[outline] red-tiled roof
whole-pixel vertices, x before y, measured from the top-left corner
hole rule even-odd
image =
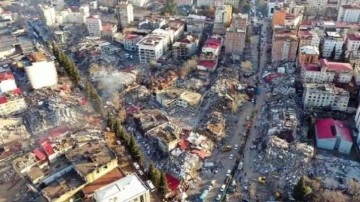
[[[21,95],[22,92],[20,88],[17,88],[13,90],[12,93],[16,95]]]
[[[169,174],[166,174],[166,178],[168,183],[169,189],[172,191],[176,191],[179,186],[181,182],[181,181]]]
[[[356,41],[360,41],[360,34],[350,33],[348,35],[347,33],[347,37],[349,40]]]
[[[70,130],[70,128],[68,126],[64,125],[62,126],[60,126],[50,131],[50,135],[53,139],[54,138],[58,137],[64,134]]]
[[[133,34],[127,34],[127,36],[126,34],[124,38],[130,40],[135,39],[139,37],[139,35]]]
[[[213,47],[219,47],[221,45],[221,41],[217,39],[211,38],[209,39],[207,39],[204,44],[205,47],[210,47],[208,46]]]
[[[51,145],[47,142],[43,142],[42,145],[42,146],[44,150],[48,157],[49,156],[51,155],[54,154],[54,151]]]
[[[321,66],[325,66],[327,67],[327,71],[351,71],[353,70],[352,66],[348,63],[332,62],[330,62],[325,59],[320,59],[320,62]]]
[[[183,150],[187,149],[189,146],[189,142],[185,139],[180,139],[179,144],[180,149]]]
[[[315,64],[305,64],[304,67],[306,71],[320,71],[321,69],[319,65]]]
[[[7,102],[7,98],[4,96],[0,96],[0,104],[8,103]]]
[[[14,74],[13,76],[12,72],[8,71],[4,72],[1,72],[0,75],[0,83],[1,81],[10,80],[14,80]]]
[[[22,145],[21,143],[17,141],[14,141],[8,144],[5,145],[10,149],[8,151],[4,150],[6,151],[1,152],[0,157],[0,159],[4,159],[9,157],[22,150]]]
[[[33,152],[37,158],[37,159],[41,161],[45,159],[46,159],[46,155],[38,148],[36,148]]]
[[[298,33],[299,37],[303,38],[304,37],[311,37],[312,36],[311,32],[307,31],[299,31]]]
[[[336,138],[336,134],[337,135],[341,136],[342,139],[349,142],[352,142],[352,138],[351,133],[348,127],[341,121],[335,120],[332,118],[326,118],[324,119],[318,119],[315,121],[316,133],[318,139],[329,139]],[[333,128],[334,126],[335,130],[333,131],[332,127]]]
[[[208,69],[215,69],[216,65],[217,64],[213,61],[209,61],[205,60],[206,61],[201,61],[197,64],[204,67]]]
[[[85,196],[89,196],[93,194],[95,190],[99,189],[100,188],[118,180],[126,176],[117,168],[116,168],[114,169],[105,175],[93,182],[85,186],[82,190]]]

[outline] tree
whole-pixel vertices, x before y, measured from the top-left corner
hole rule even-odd
[[[167,181],[165,172],[161,172],[161,174],[159,184],[159,191],[163,198],[164,197],[166,197],[164,196],[168,193],[169,189]]]
[[[305,184],[305,180],[304,176],[302,176],[295,187],[294,188],[293,193],[293,197],[298,201],[304,201],[306,196],[312,192],[311,188]]]
[[[155,165],[151,163],[149,166],[148,174],[150,179],[155,186],[158,187],[160,180],[161,175],[159,169],[157,169]]]
[[[175,15],[177,10],[177,4],[172,0],[167,0],[166,4],[162,12],[163,16],[165,14],[171,15]]]
[[[246,72],[250,72],[252,69],[252,63],[249,61],[245,61],[241,63],[241,71]]]
[[[333,61],[335,59],[336,53],[336,47],[335,45],[328,59]]]
[[[127,115],[126,111],[124,107],[123,107],[119,109],[117,115],[118,120],[119,118],[120,123],[124,123],[127,117]]]
[[[180,76],[183,78],[187,76],[190,72],[196,68],[197,64],[197,60],[195,56],[185,62],[181,68],[180,71]]]

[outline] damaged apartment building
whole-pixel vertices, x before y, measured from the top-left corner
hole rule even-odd
[[[186,108],[190,107],[196,110],[198,106],[201,101],[202,97],[202,95],[198,93],[185,90],[177,88],[169,88],[164,90],[156,92],[156,99],[163,107],[168,108],[172,106],[180,106]]]

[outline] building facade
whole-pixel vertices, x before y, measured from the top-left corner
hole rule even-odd
[[[242,30],[243,29],[227,28],[225,36],[225,52],[227,53],[242,54],[244,50],[245,47],[246,31]]]
[[[123,2],[122,2],[117,6],[117,10],[119,17],[120,15],[120,23],[123,29],[124,28],[126,27],[134,21],[133,7],[131,3]]]
[[[350,96],[349,92],[341,88],[338,88],[333,85],[329,84],[318,84],[306,83],[305,85],[305,89],[303,94],[303,98],[304,108],[309,108],[328,107],[332,109],[333,110],[345,111],[347,108],[348,103],[350,98]]]
[[[214,0],[197,0],[197,4],[196,5],[197,7],[206,6],[213,6],[214,4]]]
[[[298,38],[296,32],[292,30],[290,30],[278,29],[280,30],[274,29],[274,32],[272,40],[272,62],[281,61],[295,61],[298,45]]]
[[[25,111],[27,107],[27,105],[24,98],[23,97],[19,88],[16,89],[12,90],[11,90],[4,93],[0,94],[0,117],[4,117],[20,113]]]
[[[123,44],[125,50],[132,51],[137,51],[138,49],[137,43],[143,38],[143,36],[135,34],[126,34],[124,37],[122,44]]]
[[[318,34],[314,31],[303,30],[298,32],[299,40],[299,48],[306,46],[310,46],[319,48],[320,44],[320,38]]]
[[[48,26],[54,26],[56,22],[55,19],[55,9],[54,7],[50,7],[45,5],[39,5],[40,12],[40,16],[43,22]]]
[[[190,35],[186,35],[183,39],[177,41],[172,45],[173,51],[173,56],[176,58],[180,59],[184,59],[188,58],[196,53],[198,49],[199,39],[197,36],[188,34]]]
[[[88,16],[90,17],[86,18],[86,24],[88,32],[90,37],[101,37],[102,25],[101,21],[99,17],[100,16]]]
[[[346,41],[345,43],[347,56],[349,56],[349,54],[353,52],[357,52],[359,50],[360,46],[360,33],[358,32],[354,33],[348,33],[346,37]]]
[[[192,1],[194,0],[175,0],[175,2],[178,6],[185,5],[192,6],[194,2]]]
[[[326,32],[325,36],[323,40],[322,49],[323,57],[328,58],[332,55],[331,54],[335,48],[335,58],[333,59],[339,59],[341,55],[343,50],[342,50],[344,42],[345,42],[344,37],[342,36],[337,32]]]
[[[300,47],[299,51],[299,55],[298,60],[300,65],[306,64],[310,64],[317,63],[319,60],[319,51],[318,47],[310,46],[302,46],[304,47]]]
[[[342,22],[356,23],[360,22],[360,6],[358,5],[343,5],[339,7],[337,21]]]
[[[215,18],[214,22],[217,23],[222,23],[226,25],[229,25],[231,23],[232,11],[232,7],[233,6],[224,4],[225,5],[218,6],[216,7],[215,12]]]
[[[141,63],[148,63],[153,61],[157,61],[163,54],[167,49],[168,51],[168,47],[170,43],[170,38],[168,34],[164,33],[160,33],[154,34],[156,33],[152,33],[146,36],[137,43],[139,54],[139,58]]]

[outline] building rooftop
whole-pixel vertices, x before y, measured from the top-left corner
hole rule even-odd
[[[150,109],[148,110],[143,110],[138,113],[134,115],[134,118],[138,124],[145,133],[150,130],[160,125],[162,125],[168,122],[169,122],[169,120],[164,113],[159,110],[153,109],[155,110]]]
[[[317,55],[319,54],[319,48],[314,46],[304,46],[303,48],[302,46],[300,50],[301,54]]]
[[[0,84],[2,81],[9,80],[14,80],[14,76],[12,72],[10,71],[3,71],[5,72],[0,72]]]
[[[360,33],[358,32],[356,33],[351,33],[347,34],[347,38],[350,40],[355,41],[360,41]]]
[[[216,67],[216,62],[211,60],[207,61],[209,60],[204,60],[206,61],[201,61],[197,64],[204,67],[210,70],[214,70]]]
[[[94,193],[94,197],[96,201],[106,201],[111,199],[109,198],[113,198],[116,196],[117,200],[120,201],[128,201],[135,196],[138,196],[143,194],[144,193],[149,191],[147,187],[144,184],[139,178],[136,174],[132,174],[105,186],[99,189]]]
[[[39,52],[35,52],[33,53],[29,55],[28,54],[28,59],[32,62],[50,61],[52,59],[48,56],[44,54],[46,53]]]
[[[12,101],[16,99],[22,98],[22,92],[20,88],[16,88],[16,89],[10,91],[4,92],[1,94],[0,95],[0,104],[4,104],[8,102],[8,101]]]
[[[115,26],[115,25],[108,23],[106,23],[106,24],[102,26],[102,31],[107,32],[112,31],[112,30]]]
[[[124,39],[128,40],[132,40],[137,39],[143,36],[135,34],[126,34],[124,37]]]
[[[72,168],[69,172],[58,178],[53,182],[51,183],[45,188],[41,191],[45,198],[49,200],[50,201],[56,201],[63,195],[80,187],[85,184],[85,182],[77,172],[73,169]]]
[[[178,130],[175,125],[174,127],[173,125],[168,123],[168,124],[165,125],[161,127],[159,127],[146,133],[146,135],[158,138],[163,142],[167,144],[172,142],[178,139]]]
[[[98,179],[95,181],[85,186],[82,191],[83,191],[84,195],[87,196],[91,195],[97,190],[103,187],[120,179],[125,177],[125,175],[117,168],[116,168],[111,171]]]
[[[336,32],[326,32],[326,36],[336,38],[340,38],[341,37],[340,33]]]
[[[177,19],[172,19],[174,20],[169,20],[168,24],[167,25],[170,29],[177,30],[182,26],[186,25],[184,24],[186,23],[181,20]]]
[[[330,62],[325,59],[320,59],[319,61],[321,66],[325,66],[327,71],[345,72],[352,72],[353,70],[352,65],[351,67],[350,63],[333,62]]]
[[[341,6],[345,9],[360,9],[360,6],[355,4],[349,5],[351,4],[347,5],[343,5]]]
[[[169,36],[163,33],[152,33],[146,36],[137,43],[138,47],[139,45],[154,46],[155,46],[159,44],[159,43],[164,40]]]
[[[13,46],[18,43],[17,42],[17,41],[15,37],[7,36],[0,36],[0,52],[5,51],[7,51],[15,47]]]
[[[221,40],[216,39],[212,38],[207,39],[204,43],[204,46],[203,47],[219,48],[217,47],[221,46]]]
[[[335,138],[339,136],[344,140],[350,142],[352,142],[352,138],[350,130],[345,124],[344,122],[337,120],[332,119],[334,118],[327,118],[323,119],[317,119],[315,122],[317,138],[320,139],[330,139]]]
[[[305,64],[304,67],[306,71],[320,71],[321,69],[321,67],[317,64]]]
[[[37,161],[38,163],[38,159],[37,159],[35,154],[31,152],[28,153],[22,156],[17,158],[13,161],[13,165],[15,169],[20,170],[21,170],[29,166],[34,165]]]
[[[78,171],[84,176],[85,176],[100,167],[116,158],[115,154],[103,143],[94,141],[92,141],[82,146],[74,148],[65,154],[69,161],[73,163],[77,171]]]
[[[332,84],[320,84],[310,83],[306,83],[305,86],[306,90],[311,91],[315,93],[319,93],[322,92],[334,94],[344,96],[350,96],[350,93],[342,88],[339,88]]]

